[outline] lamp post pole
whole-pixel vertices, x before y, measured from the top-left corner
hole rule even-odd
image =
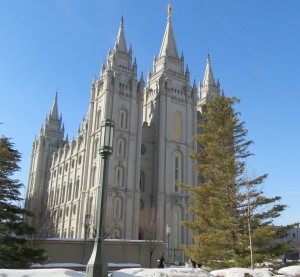
[[[166,227],[167,243],[167,260],[168,264],[170,262],[169,249],[169,239],[171,231],[171,228],[169,224],[167,224]]]
[[[87,232],[87,228],[89,227],[90,223],[90,215],[85,215],[84,228],[84,240],[83,249],[83,253],[81,261],[82,264],[85,264],[86,252],[86,248]]]
[[[94,246],[91,256],[86,268],[86,277],[107,277],[107,265],[103,260],[104,224],[106,205],[107,192],[107,188],[108,160],[113,150],[113,143],[114,123],[111,119],[106,119],[102,121],[101,129],[100,146],[99,153],[102,158],[100,176],[100,187],[98,193],[97,221],[97,234],[95,239]]]

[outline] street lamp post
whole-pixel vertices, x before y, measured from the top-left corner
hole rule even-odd
[[[92,253],[89,261],[86,268],[86,276],[91,277],[107,277],[107,266],[103,259],[104,226],[104,222],[106,206],[106,196],[107,188],[106,190],[107,182],[108,160],[113,150],[113,143],[114,123],[111,119],[106,119],[102,121],[99,153],[102,158],[100,176],[100,187],[98,193],[97,221],[96,231],[97,232]]]
[[[171,228],[169,224],[167,224],[166,227],[167,243],[167,260],[168,264],[170,262],[169,251],[169,241],[171,230]]]
[[[90,217],[91,219],[90,215],[85,215],[84,228],[84,240],[83,249],[83,253],[81,261],[82,264],[85,264],[86,252],[86,246],[87,234],[87,230],[90,225]]]

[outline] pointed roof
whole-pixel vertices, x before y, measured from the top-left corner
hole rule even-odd
[[[122,52],[127,53],[127,49],[125,36],[124,31],[124,24],[123,15],[121,19],[121,20],[117,37],[115,44],[115,45],[114,49],[118,48],[118,50]]]
[[[57,96],[57,91],[55,97],[54,101],[50,114],[51,118],[57,120],[59,119],[58,112]]]
[[[211,85],[216,86],[216,85],[213,74],[211,65],[210,60],[210,56],[208,55],[206,66],[205,74],[204,75],[203,83],[204,87],[206,85]]]
[[[176,42],[172,26],[172,22],[171,17],[172,10],[170,4],[168,4],[168,19],[166,28],[163,39],[162,44],[160,49],[159,58],[162,57],[166,52],[168,56],[171,56],[179,59],[178,51],[177,49]]]

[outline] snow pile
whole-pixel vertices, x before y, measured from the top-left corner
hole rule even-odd
[[[277,272],[280,274],[285,274],[290,277],[300,277],[300,265],[295,265],[297,266],[291,266],[282,268]]]
[[[227,269],[224,269],[212,271],[211,274],[216,277],[244,277],[245,275],[245,273],[247,273],[251,276],[256,277],[265,277],[276,276],[287,277],[287,275],[275,275],[267,269],[257,269],[253,270],[244,268],[231,268]]]
[[[127,277],[131,276],[148,277],[214,277],[210,273],[204,270],[196,268],[174,268],[154,269],[138,268],[140,269],[134,268],[136,269],[125,269],[114,272],[109,276],[114,277]]]
[[[73,271],[74,270],[62,269],[34,269],[22,270],[4,269],[0,269],[0,277],[42,277],[71,277],[82,277],[86,274],[85,273]]]

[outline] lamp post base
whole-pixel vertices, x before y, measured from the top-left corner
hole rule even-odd
[[[106,277],[108,276],[107,265],[104,261],[103,256],[103,241],[102,239],[98,237],[99,238],[95,238],[94,247],[90,258],[87,264],[86,268],[86,272],[85,276],[88,277]]]
[[[107,266],[104,264],[88,264],[86,268],[86,272],[85,276],[90,277],[107,277],[108,275]]]

